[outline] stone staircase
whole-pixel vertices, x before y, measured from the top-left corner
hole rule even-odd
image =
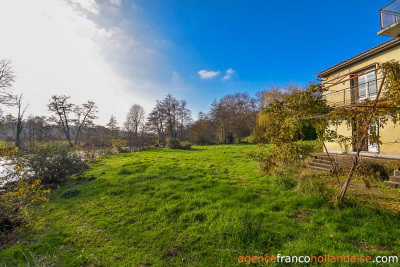
[[[332,171],[332,166],[330,161],[327,155],[316,155],[313,160],[309,163],[310,168],[315,170],[324,171],[328,171],[328,172]]]
[[[385,181],[384,184],[384,185],[388,186],[392,188],[400,188],[400,172],[399,170],[395,170],[394,173],[394,175],[389,177],[390,179],[389,181]]]

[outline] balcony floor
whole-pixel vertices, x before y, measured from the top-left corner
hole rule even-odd
[[[400,22],[398,23],[397,23],[385,28],[378,32],[378,35],[380,35],[392,37],[399,37],[400,35]]]

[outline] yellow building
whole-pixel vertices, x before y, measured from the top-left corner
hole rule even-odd
[[[317,78],[321,80],[323,85],[328,90],[324,93],[324,97],[330,105],[337,107],[344,106],[354,106],[362,100],[368,99],[375,100],[377,93],[382,82],[382,74],[380,70],[380,64],[392,60],[400,61],[400,38],[397,37],[390,40],[349,59],[331,67],[317,74]],[[371,124],[370,131],[377,131],[381,140],[382,144],[368,144],[363,149],[363,154],[386,157],[400,158],[400,124],[395,125],[389,120],[386,125],[380,124],[378,122]],[[341,144],[334,142],[325,144],[329,152],[340,153],[344,151],[352,153],[355,149],[349,141],[348,144]],[[352,139],[356,138],[354,126],[348,126],[345,123],[333,128],[339,134]]]
[[[335,107],[347,107],[356,106],[362,101],[366,99],[375,100],[378,92],[382,84],[382,71],[379,64],[392,60],[400,61],[400,0],[394,0],[380,9],[380,28],[379,35],[394,37],[394,38],[362,53],[329,68],[317,74],[317,78],[321,81],[324,88],[327,89],[323,94],[328,103]],[[362,153],[369,155],[396,158],[400,158],[400,123],[396,125],[389,120],[386,124],[375,122],[371,124],[369,131],[372,131],[379,135],[381,144],[366,144]],[[356,149],[354,144],[358,139],[357,132],[354,125],[347,125],[343,123],[338,126],[332,127],[338,134],[347,137],[350,141],[344,144],[340,144],[336,142],[331,142],[326,144],[327,150],[330,152],[342,153],[340,152],[354,152]]]

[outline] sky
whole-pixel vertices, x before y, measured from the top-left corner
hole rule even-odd
[[[134,104],[141,104],[149,114],[157,99],[162,100],[168,92],[178,99],[186,99],[195,120],[199,111],[208,112],[213,100],[238,92],[248,92],[250,96],[273,85],[282,86],[291,82],[302,85],[315,80],[316,73],[391,39],[377,34],[379,30],[379,11],[389,0],[282,1],[192,0],[142,0],[0,0],[0,59],[11,59],[17,77],[14,86],[15,93],[23,93],[28,115],[48,115],[47,106],[52,95],[69,95],[73,103],[80,104],[90,100],[97,103],[99,110],[97,124],[105,125],[113,113],[121,126],[130,107]]]

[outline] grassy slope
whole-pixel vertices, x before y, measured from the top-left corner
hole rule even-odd
[[[85,177],[96,176],[96,180],[90,182],[86,179],[75,180],[54,190],[50,202],[45,204],[38,217],[23,233],[19,243],[0,251],[0,265],[26,265],[28,259],[31,265],[126,265],[151,264],[155,266],[187,265],[200,266],[230,266],[236,263],[239,255],[261,255],[268,254],[301,255],[318,254],[345,255],[349,253],[364,255],[388,255],[400,249],[399,232],[400,216],[352,204],[334,210],[320,197],[299,194],[275,185],[270,178],[257,175],[256,164],[246,158],[245,152],[258,149],[255,145],[222,145],[220,146],[196,147],[189,151],[162,149],[154,149],[137,153],[110,155],[101,158]],[[80,195],[70,198],[63,198],[61,194],[72,189],[80,189]]]

